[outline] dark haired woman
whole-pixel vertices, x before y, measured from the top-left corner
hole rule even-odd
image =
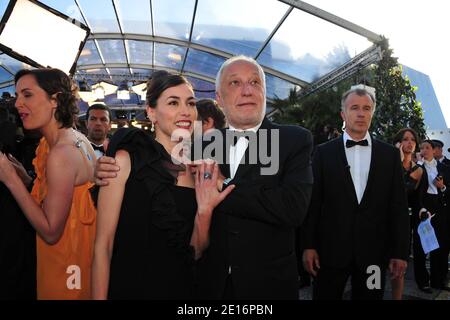
[[[95,232],[95,224],[96,212],[88,189],[92,186],[95,156],[87,138],[71,128],[77,111],[75,89],[71,80],[65,73],[57,69],[20,70],[15,77],[17,97],[16,105],[25,129],[38,129],[43,135],[37,150],[34,164],[37,176],[31,196],[6,156],[0,153],[0,179],[8,187],[27,218],[37,232],[37,291],[38,299],[90,299],[90,270]]]
[[[154,73],[147,86],[147,113],[152,123],[155,138],[138,129],[121,129],[113,136],[106,155],[115,157],[120,169],[116,178],[110,180],[108,185],[101,188],[98,201],[98,224],[93,267],[93,299],[191,299],[195,297],[194,261],[208,244],[208,232],[213,208],[232,190],[232,185],[222,193],[217,192],[218,165],[211,163],[201,165],[195,174],[184,164],[174,160],[183,158],[183,146],[179,142],[190,138],[197,115],[195,98],[191,84],[182,76],[161,71]]]
[[[403,128],[395,136],[393,142],[400,151],[402,163],[403,174],[408,200],[408,205],[412,213],[410,221],[411,227],[417,229],[417,217],[421,208],[423,207],[422,200],[422,190],[426,184],[426,178],[423,174],[424,171],[422,167],[413,161],[413,156],[417,148],[419,142],[417,133],[412,128]],[[392,291],[393,300],[401,300],[404,286],[404,276],[391,281]],[[415,249],[414,257],[418,256],[421,252],[417,253]],[[417,241],[415,238],[414,244],[415,248],[417,245]]]

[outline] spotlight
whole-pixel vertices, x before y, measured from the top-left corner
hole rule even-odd
[[[9,2],[0,24],[0,50],[10,56],[35,67],[45,67],[49,66],[60,69],[69,74],[73,75],[76,67],[76,62],[83,48],[90,33],[90,29],[78,21],[45,5],[38,1],[32,0],[15,0]]]
[[[128,85],[126,82],[122,82],[119,87],[117,91],[117,99],[125,100],[129,100],[130,98],[130,93]]]

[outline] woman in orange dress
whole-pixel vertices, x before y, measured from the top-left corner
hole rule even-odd
[[[95,154],[88,140],[81,134],[72,128],[75,116],[78,111],[76,103],[76,90],[70,78],[63,72],[57,69],[20,70],[15,77],[17,102],[16,106],[26,129],[35,129],[40,131],[43,136],[38,147],[34,161],[37,177],[30,195],[11,163],[4,154],[0,154],[0,180],[8,187],[27,218],[37,232],[37,299],[89,299],[91,294],[90,289],[90,272],[95,234],[96,211],[89,192],[92,185],[95,160]]]

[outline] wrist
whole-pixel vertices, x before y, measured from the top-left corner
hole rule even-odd
[[[199,206],[197,210],[197,215],[201,217],[205,217],[210,216],[212,215],[213,209],[209,207],[203,207]]]
[[[14,174],[8,179],[4,183],[11,191],[21,183],[23,183],[22,179],[16,174]]]

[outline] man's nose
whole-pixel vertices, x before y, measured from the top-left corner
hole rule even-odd
[[[242,87],[242,94],[248,96],[246,95],[251,95],[253,92],[253,88],[251,84],[249,83],[244,83]]]

